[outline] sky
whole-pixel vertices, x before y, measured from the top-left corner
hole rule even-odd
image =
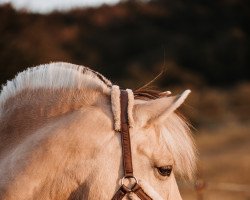
[[[85,7],[94,7],[99,6],[103,4],[107,4],[111,5],[119,2],[119,0],[0,0],[0,5],[3,4],[10,3],[14,6],[13,7],[19,10],[20,9],[25,9],[32,12],[41,13],[48,13],[54,10],[69,10],[70,8]]]

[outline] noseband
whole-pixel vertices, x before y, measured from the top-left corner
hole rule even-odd
[[[126,90],[120,90],[120,102],[121,114],[120,112],[121,125],[120,129],[122,149],[123,163],[123,169],[124,175],[122,179],[121,180],[121,185],[120,187],[113,197],[112,200],[121,200],[126,194],[131,193],[131,192],[136,194],[141,200],[152,200],[152,198],[151,198],[146,194],[138,183],[137,179],[134,177],[133,172],[131,146],[129,129],[128,114],[128,94]],[[123,182],[127,179],[132,180],[133,178],[134,182],[132,186],[133,187],[126,186]]]

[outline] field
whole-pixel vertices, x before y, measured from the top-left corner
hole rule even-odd
[[[201,98],[204,100],[201,103],[213,104],[215,106],[205,106],[207,112],[200,110],[203,114],[203,118],[206,122],[194,131],[199,154],[199,158],[197,179],[202,180],[204,185],[203,188],[197,191],[192,183],[180,183],[180,189],[184,200],[218,200],[250,200],[250,175],[249,171],[250,167],[250,137],[249,108],[250,96],[249,92],[250,88],[246,85],[242,86],[232,89],[234,90],[214,91],[207,91],[207,95]],[[213,115],[208,115],[210,111]],[[202,116],[200,112],[197,116]]]
[[[231,124],[224,127],[222,127],[212,131],[202,130],[199,136],[196,137],[197,145],[199,152],[199,171],[198,176],[206,183],[203,193],[204,199],[208,200],[212,199],[235,200],[243,200],[250,199],[250,175],[249,171],[250,167],[250,133],[249,135],[250,125],[235,124]],[[188,185],[187,183],[180,186],[182,193],[184,199],[197,199],[197,195],[193,185]]]

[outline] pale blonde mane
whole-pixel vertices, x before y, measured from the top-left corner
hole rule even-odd
[[[175,172],[180,175],[180,176],[191,180],[195,174],[196,168],[196,158],[197,154],[196,149],[191,133],[190,126],[186,120],[178,113],[174,111],[168,118],[165,122],[158,128],[161,133],[161,139],[165,141],[168,147],[172,154],[175,164]],[[166,94],[160,91],[147,89],[142,88],[134,92],[135,99],[139,99],[149,101],[147,100],[157,99],[162,97]]]
[[[86,88],[99,90],[101,92],[108,94],[112,85],[110,81],[100,74],[86,67],[81,66],[68,63],[60,62],[41,65],[36,67],[30,68],[16,75],[16,77],[12,80],[7,82],[7,84],[3,86],[0,95],[0,113],[5,103],[9,98],[13,97],[17,94],[26,89],[31,90],[42,88],[55,89],[71,88],[80,89]]]
[[[160,129],[162,138],[166,143],[169,149],[172,154],[175,164],[175,169],[178,174],[182,177],[187,178],[191,180],[192,179],[196,169],[196,149],[194,145],[194,142],[191,135],[190,129],[186,121],[179,116],[178,114],[174,113],[169,116],[169,117]]]

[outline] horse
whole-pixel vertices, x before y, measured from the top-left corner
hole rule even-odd
[[[196,166],[196,152],[189,125],[177,111],[191,91],[186,89],[182,94],[174,96],[169,92],[159,92],[142,89],[135,91],[129,89],[125,90],[127,97],[127,105],[126,109],[128,130],[130,139],[131,163],[133,162],[133,176],[124,178],[124,171],[122,145],[120,130],[121,124],[121,91],[119,86],[113,84],[101,74],[86,67],[62,62],[57,62],[29,68],[20,73],[12,80],[3,85],[0,95],[0,200],[28,200],[32,199],[41,200],[111,200],[122,185],[129,190],[120,199],[135,200],[142,199],[133,191],[136,183],[149,199],[158,200],[182,200],[177,184],[176,175],[188,179],[192,179]]]

